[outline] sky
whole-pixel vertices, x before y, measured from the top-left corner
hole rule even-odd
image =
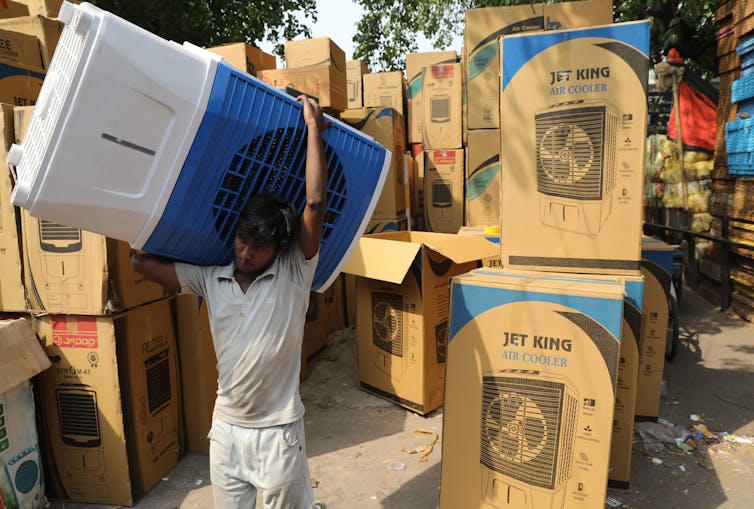
[[[355,25],[361,17],[362,8],[351,0],[317,0],[318,22],[312,26],[312,37],[330,37],[339,47],[344,50],[347,60],[353,59],[354,44],[353,40],[356,30]],[[417,41],[420,52],[435,50],[430,42],[420,34]],[[462,44],[462,39],[459,35],[448,48],[440,49],[454,49],[460,52]],[[262,50],[271,53],[274,45],[268,42],[264,42],[259,45]],[[282,63],[278,57],[278,67],[283,67]]]

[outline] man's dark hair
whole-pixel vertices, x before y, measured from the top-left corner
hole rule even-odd
[[[276,195],[265,193],[252,196],[247,203],[239,217],[236,227],[236,235],[243,243],[251,240],[259,246],[274,244],[278,247],[289,247],[294,240],[298,229],[298,215],[294,207],[289,203]]]

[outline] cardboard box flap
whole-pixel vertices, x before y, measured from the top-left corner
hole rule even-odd
[[[26,319],[22,319],[0,321],[0,359],[0,395],[48,368],[51,364],[49,360],[32,329],[30,324]]]
[[[421,247],[422,244],[398,240],[407,236],[399,235],[382,234],[375,237],[367,236],[361,238],[352,255],[343,267],[343,272],[350,274],[400,284],[404,278]]]
[[[500,247],[486,239],[481,237],[465,236],[454,234],[433,233],[425,232],[412,232],[411,237],[413,242],[419,242],[456,263],[465,263],[499,255]]]

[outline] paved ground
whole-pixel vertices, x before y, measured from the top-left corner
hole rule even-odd
[[[438,502],[441,448],[439,441],[425,463],[401,450],[416,448],[428,442],[426,435],[414,436],[413,432],[420,429],[442,433],[442,411],[436,411],[425,419],[355,388],[355,349],[353,331],[347,330],[330,336],[327,347],[310,362],[310,376],[302,386],[302,396],[307,407],[306,422],[311,471],[316,485],[315,496],[328,502],[330,509],[435,509]],[[683,340],[675,360],[666,365],[666,384],[661,409],[661,416],[679,426],[691,427],[691,414],[699,415],[711,431],[754,437],[754,327],[742,321],[719,312],[687,288],[681,307]],[[641,438],[636,436],[633,460],[633,479],[629,492],[608,492],[612,506],[625,508],[748,509],[754,506],[754,445],[716,440],[701,440],[699,450],[687,454],[668,444],[660,447],[660,452],[647,451]],[[190,455],[136,506],[140,509],[191,508],[212,508],[207,457]],[[53,509],[97,509],[105,506],[56,503]]]

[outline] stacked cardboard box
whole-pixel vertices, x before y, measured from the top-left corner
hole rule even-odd
[[[289,88],[314,97],[318,99],[320,105],[330,113],[336,115],[346,109],[348,104],[347,92],[346,63],[345,55],[342,49],[329,38],[316,38],[285,42],[286,69],[271,69],[259,71],[257,75],[261,80],[276,88]]]
[[[470,167],[483,169],[485,161],[498,157],[502,177],[500,210],[502,271],[487,267],[455,278],[452,283],[440,507],[603,507],[608,477],[614,486],[625,487],[629,481],[633,421],[639,389],[641,319],[647,298],[640,269],[644,147],[646,133],[649,24],[644,22],[489,38],[493,52],[474,38],[475,22],[482,25],[495,17],[480,10],[467,11],[466,40],[469,153],[479,128],[499,129],[500,150],[475,157]],[[494,23],[486,33],[513,34],[524,31],[588,26],[612,21],[612,3],[596,1],[502,8],[508,23]],[[489,72],[495,93],[483,94],[485,64],[494,58],[498,63]],[[637,57],[630,63],[605,48],[619,46]],[[467,198],[482,188],[467,184]],[[563,434],[535,430],[571,430]],[[553,408],[548,397],[561,402]],[[467,200],[467,214],[474,203]]]
[[[227,63],[253,76],[257,76],[257,71],[272,69],[276,69],[276,60],[275,56],[262,51],[245,43],[230,43],[219,46],[208,48],[209,51],[221,55]]]
[[[364,107],[363,92],[363,76],[371,72],[364,62],[357,60],[351,60],[346,62],[347,96],[347,105],[348,109],[360,109]]]
[[[21,221],[26,309],[32,313],[34,328],[54,366],[40,378],[40,407],[46,427],[41,431],[48,455],[45,459],[49,476],[48,486],[53,496],[76,501],[131,505],[176,465],[182,453],[180,442],[181,407],[173,303],[161,286],[147,282],[132,269],[129,259],[130,248],[127,244],[96,234],[30,216],[26,211],[21,211]],[[16,107],[13,123],[16,143],[23,139],[33,107]]]

